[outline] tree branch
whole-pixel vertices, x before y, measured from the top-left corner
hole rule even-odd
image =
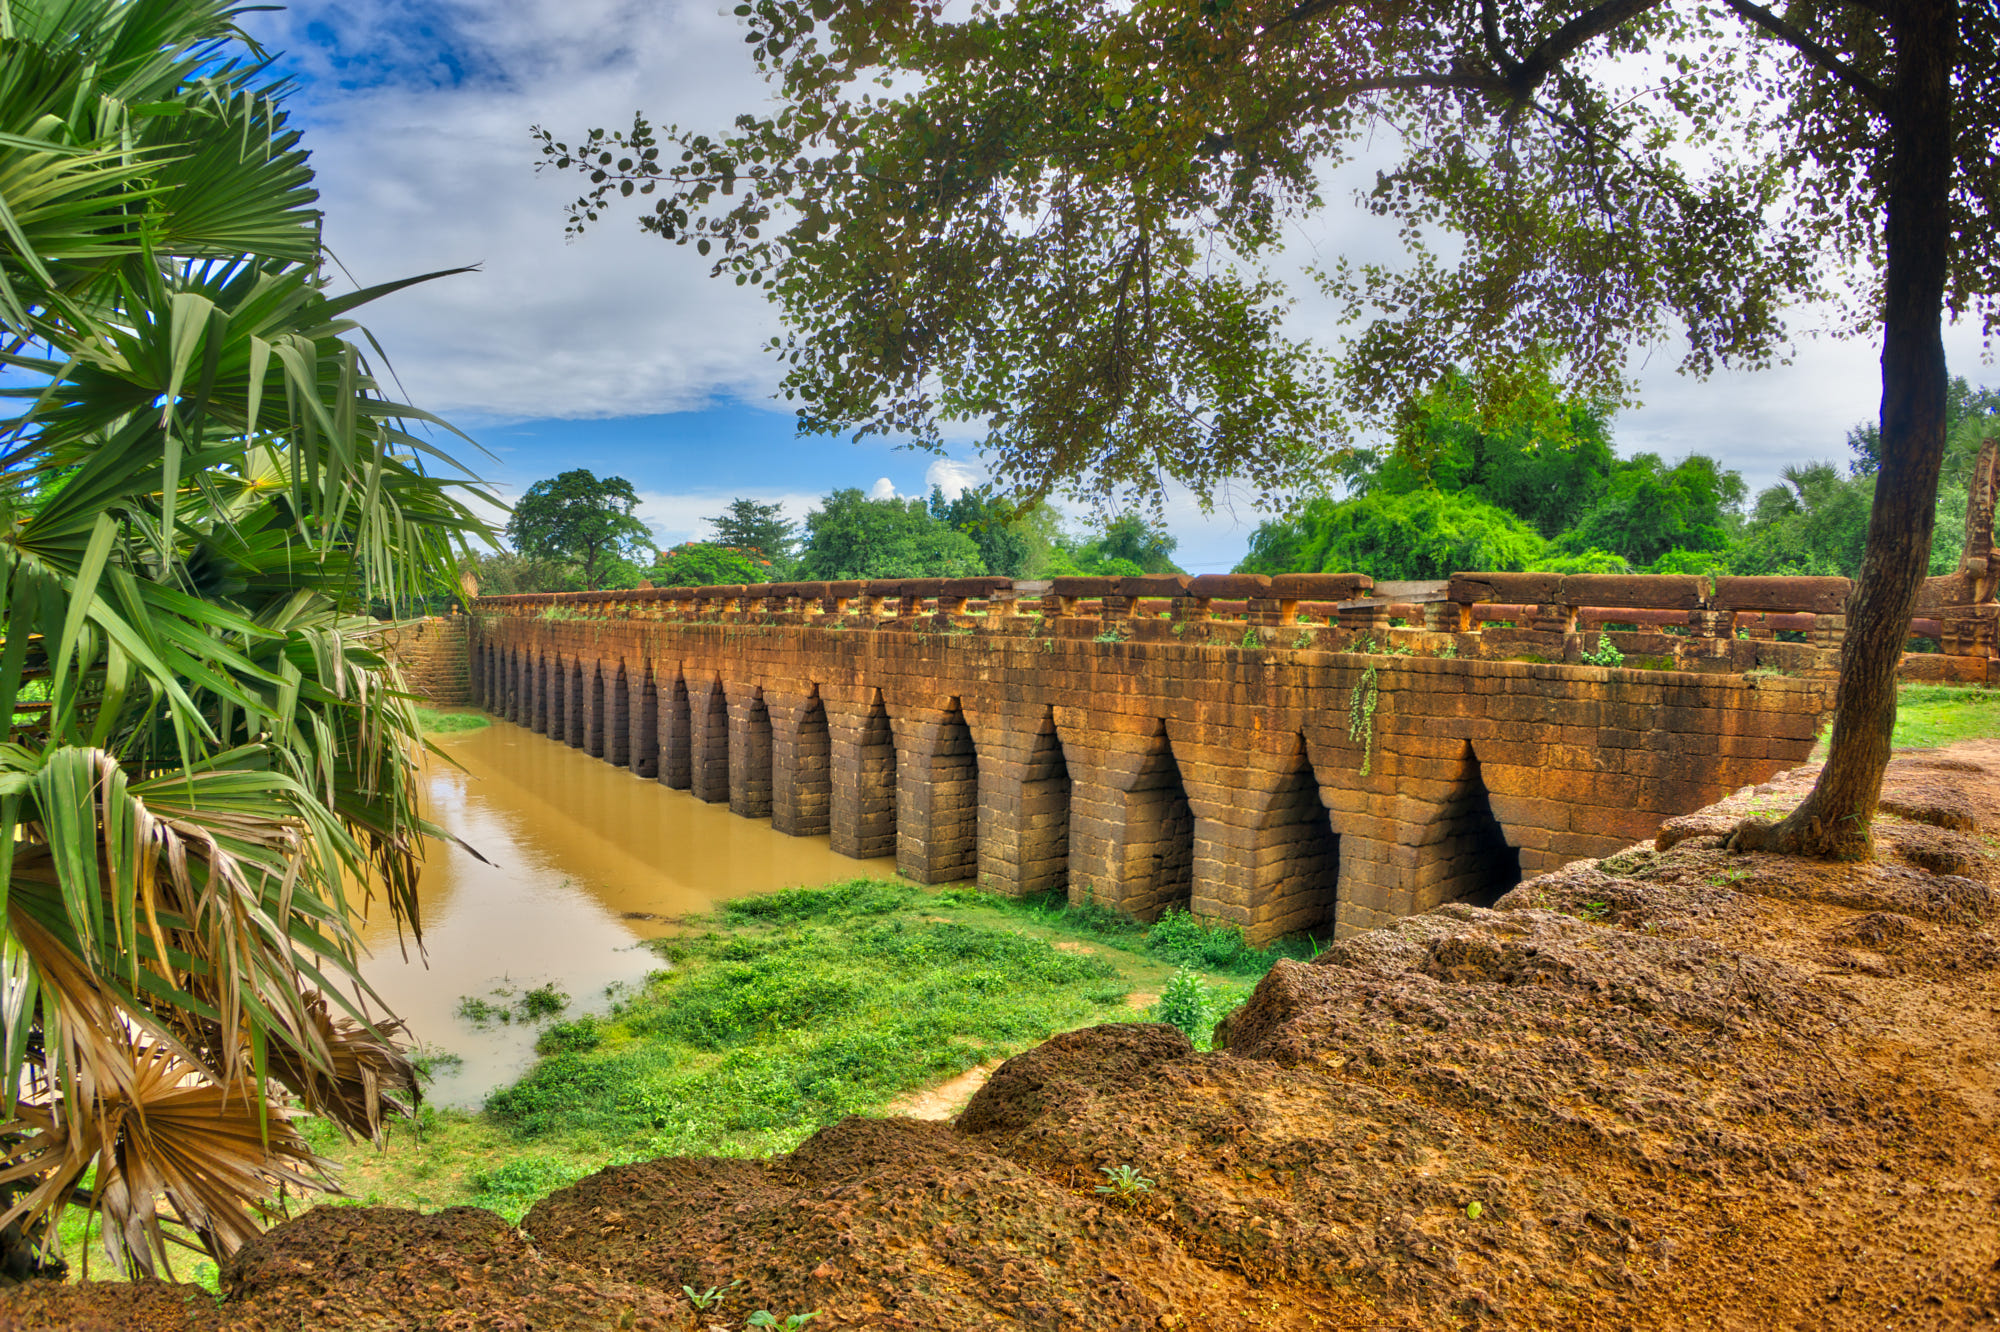
[[[1886,90],[1879,84],[1856,71],[1833,52],[1768,8],[1747,0],[1725,0],[1731,10],[1747,22],[1784,42],[1885,115],[1890,111]]]
[[[1523,98],[1563,61],[1589,41],[1662,4],[1665,0],[1605,0],[1571,19],[1527,55],[1514,72],[1513,79],[1518,95]]]

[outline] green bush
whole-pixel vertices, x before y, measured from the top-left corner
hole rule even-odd
[[[1153,1009],[1153,1016],[1159,1021],[1176,1027],[1200,1048],[1206,1048],[1213,1025],[1211,992],[1207,983],[1186,967],[1181,967],[1163,989],[1160,999]]]

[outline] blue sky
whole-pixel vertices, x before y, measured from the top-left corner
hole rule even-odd
[[[738,494],[783,503],[795,518],[833,487],[911,494],[973,482],[982,475],[969,444],[943,460],[876,441],[794,437],[790,414],[771,398],[780,370],[762,348],[779,329],[774,312],[753,290],[710,281],[693,253],[643,235],[621,214],[577,241],[564,240],[562,207],[576,192],[568,180],[536,174],[529,126],[544,123],[561,138],[626,122],[637,108],[656,120],[718,129],[769,95],[749,63],[738,23],[717,0],[443,0],[417,7],[376,0],[308,1],[243,20],[302,84],[293,104],[318,167],[330,246],[360,284],[473,263],[481,270],[406,291],[362,312],[414,402],[465,427],[493,456],[469,458],[506,493],[573,466],[626,476],[644,497],[641,512],[666,544],[704,534],[703,519]],[[1875,346],[1805,339],[1790,366],[1693,382],[1673,374],[1677,351],[1663,347],[1635,362],[1644,406],[1621,414],[1614,431],[1620,452],[1711,453],[1742,472],[1755,493],[1790,462],[1843,458],[1846,427],[1874,414],[1879,390]],[[1294,228],[1273,270],[1282,278],[1340,254],[1363,260],[1392,256],[1394,238],[1345,203],[1345,182],[1330,181],[1328,209]],[[1175,495],[1166,514],[1184,565],[1197,573],[1229,568],[1262,514],[1223,495],[1213,512]],[[1954,330],[1946,341],[1955,371],[1995,383],[1972,330]],[[1332,312],[1298,284],[1294,328],[1323,337],[1338,332]]]

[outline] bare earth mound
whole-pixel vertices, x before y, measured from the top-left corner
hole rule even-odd
[[[0,1293],[0,1327],[680,1328],[691,1315],[677,1291],[742,1282],[703,1326],[740,1327],[749,1310],[823,1311],[812,1326],[903,1329],[1408,1328],[1956,1328],[2000,1323],[2000,745],[1982,741],[1893,763],[1873,862],[1836,866],[1720,849],[1737,817],[1786,809],[1811,785],[1806,768],[1664,827],[1657,842],[1522,884],[1490,911],[1456,905],[1339,943],[1310,965],[1281,963],[1225,1026],[1227,1053],[1199,1054],[1172,1028],[1124,1024],[1068,1033],[1001,1066],[954,1123],[849,1119],[773,1161],[673,1159],[609,1170],[543,1200],[517,1230],[470,1208],[427,1217],[378,1209],[321,1209],[276,1230],[232,1263],[223,1307],[167,1287],[31,1289]],[[1151,1182],[1127,1194],[1097,1192],[1118,1166]]]

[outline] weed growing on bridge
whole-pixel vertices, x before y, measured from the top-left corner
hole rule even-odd
[[[1120,627],[1114,626],[1098,634],[1093,641],[1102,644],[1123,642],[1126,638],[1126,632]]]
[[[1261,649],[1264,645],[1260,630],[1255,626],[1246,627],[1243,637],[1238,646],[1244,649]]]
[[[1293,649],[1298,650],[1309,648],[1314,643],[1314,633],[1308,629],[1302,629],[1296,635],[1292,644]]]
[[[1453,638],[1440,645],[1435,654],[1439,659],[1456,659],[1459,655],[1459,648],[1457,640]]]
[[[1608,634],[1600,632],[1596,648],[1582,651],[1580,657],[1581,663],[1607,667],[1619,667],[1625,662],[1625,655],[1610,638]]]

